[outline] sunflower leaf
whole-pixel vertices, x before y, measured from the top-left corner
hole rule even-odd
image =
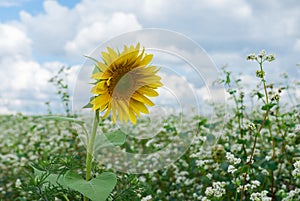
[[[92,108],[93,106],[91,103],[91,101],[96,97],[94,96],[92,97],[91,97],[88,103],[84,106],[82,107],[85,108]]]
[[[98,150],[102,148],[116,146],[120,146],[124,144],[126,140],[126,134],[124,133],[120,130],[118,130],[108,133],[101,134],[96,136],[95,145],[95,150]]]
[[[70,188],[79,192],[93,201],[105,201],[108,197],[116,185],[117,181],[117,178],[115,174],[111,172],[103,172],[102,174],[98,175],[94,178],[93,178],[89,181],[84,180],[81,176],[74,172],[68,171],[64,177],[64,181],[66,185]]]

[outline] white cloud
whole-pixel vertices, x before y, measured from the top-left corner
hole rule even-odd
[[[53,95],[53,88],[48,82],[52,75],[52,72],[48,70],[35,61],[30,60],[16,59],[12,59],[8,58],[0,61],[0,66],[9,66],[6,68],[0,68],[0,79],[2,80],[0,100],[1,98],[8,106],[9,110],[13,111],[17,108],[24,111],[21,104],[35,106],[37,111],[43,109],[40,105],[43,105],[45,101],[52,99]]]
[[[34,16],[25,11],[20,12],[21,21],[19,24],[28,34],[32,38],[34,53],[38,55],[45,56],[53,55],[62,59],[66,59],[65,56],[69,56],[69,59],[74,60],[78,62],[80,57],[92,51],[100,44],[108,39],[125,32],[139,29],[142,27],[133,13],[121,12],[116,10],[109,13],[103,14],[104,9],[88,1],[81,2],[71,9],[63,6],[55,1],[44,1],[44,8],[45,12]]]
[[[0,44],[0,59],[3,58],[10,56],[29,57],[31,54],[31,41],[22,30],[21,30],[14,26],[6,24],[0,24],[0,39],[1,37]]]
[[[68,41],[65,46],[65,50],[66,50],[68,54],[75,55],[85,55],[95,49],[102,42],[108,39],[118,35],[123,32],[135,30],[140,29],[141,27],[136,18],[133,14],[129,14],[118,12],[117,13],[113,13],[110,17],[100,18],[94,21],[89,24],[82,25],[82,28],[80,28],[76,36],[73,40]]]
[[[252,11],[251,7],[246,1],[242,0],[209,0],[211,1],[199,2],[198,1],[198,6],[204,8],[208,8],[212,10],[219,11],[224,14],[224,13],[230,17],[245,18],[251,17]]]
[[[47,81],[52,77],[54,72],[58,69],[58,66],[62,67],[62,63],[58,62],[49,62],[44,65],[33,60],[31,54],[31,39],[26,35],[24,31],[13,25],[4,24],[0,24],[0,38],[6,39],[0,41],[0,77],[1,83],[0,92],[0,113],[5,113],[23,111],[21,112],[45,111],[44,102],[51,99],[54,95],[52,86]]]
[[[0,37],[6,39],[0,41],[0,79],[4,81],[0,88],[2,101],[4,95],[14,100],[16,105],[24,103],[25,97],[29,96],[33,99],[45,99],[52,96],[46,93],[51,90],[46,80],[65,63],[82,63],[84,56],[89,53],[100,44],[117,35],[144,27],[160,27],[177,31],[187,35],[202,45],[210,53],[212,58],[219,67],[225,64],[229,64],[230,70],[234,72],[255,73],[255,64],[245,61],[246,54],[266,49],[274,52],[277,56],[276,61],[270,64],[273,68],[266,68],[268,78],[272,77],[277,78],[281,71],[295,72],[286,66],[293,66],[297,63],[300,50],[300,19],[299,4],[294,2],[271,1],[221,0],[202,1],[186,0],[177,1],[169,0],[147,0],[143,1],[129,0],[121,4],[118,0],[104,1],[83,0],[72,8],[62,6],[56,1],[43,1],[44,10],[36,15],[30,14],[30,10],[20,12],[20,20],[3,24],[0,24]],[[184,82],[189,81],[193,82],[192,88],[198,93],[202,93],[206,101],[208,96],[204,93],[205,89],[195,85],[192,70],[191,75],[186,72],[185,77],[172,77],[169,82]],[[0,0],[0,7],[21,5],[24,1],[12,1]],[[192,87],[188,85],[170,84],[173,87],[177,87],[179,96],[188,96],[181,86]],[[166,39],[162,36],[157,42],[163,45]],[[244,76],[245,83],[251,82],[251,77]],[[174,50],[182,49],[177,42],[174,46]],[[0,107],[0,111],[7,112],[6,107]],[[75,69],[71,77],[76,77]],[[190,57],[195,58],[192,52]]]
[[[21,11],[20,16],[21,20],[20,25],[32,39],[34,51],[42,55],[59,55],[64,53],[63,47],[67,40],[73,37],[76,33],[76,28],[78,23],[79,17],[77,13],[70,10],[66,7],[62,6],[55,1],[44,1],[44,5],[45,13],[38,14],[37,16],[33,16],[25,11]]]
[[[299,52],[300,52],[300,38],[298,39],[297,39],[294,45],[294,49]]]
[[[26,1],[28,0],[0,0],[0,7],[12,7],[19,6]]]

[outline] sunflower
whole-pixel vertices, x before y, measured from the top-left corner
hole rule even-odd
[[[149,65],[154,55],[145,53],[145,48],[140,49],[140,45],[139,43],[134,47],[133,45],[129,46],[125,45],[122,53],[118,52],[107,46],[107,52],[102,52],[102,56],[103,62],[96,61],[96,72],[95,70],[91,77],[97,81],[90,92],[96,96],[91,101],[93,111],[94,110],[98,110],[101,112],[105,112],[102,118],[106,118],[112,112],[112,119],[115,124],[117,118],[122,122],[128,122],[129,119],[135,125],[137,120],[136,117],[140,117],[141,113],[149,114],[148,108],[145,106],[152,106],[155,104],[147,97],[154,97],[159,95],[156,90],[157,88],[162,86],[161,79],[156,73],[160,70],[155,66]]]

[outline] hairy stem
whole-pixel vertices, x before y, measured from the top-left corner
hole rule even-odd
[[[88,141],[87,141],[86,166],[86,181],[89,181],[91,178],[92,160],[93,158],[94,140],[95,142],[96,132],[98,127],[99,121],[99,111],[96,111],[95,114],[93,122],[92,130],[91,135]],[[88,201],[89,199],[86,197],[84,197],[84,201]]]

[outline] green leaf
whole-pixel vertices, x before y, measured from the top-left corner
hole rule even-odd
[[[263,121],[262,119],[257,119],[252,121],[254,122],[252,123],[256,124],[260,124],[261,125]],[[264,126],[265,127],[266,127],[270,125],[271,122],[268,118],[266,121],[265,119]]]
[[[230,77],[230,73],[227,73],[226,78],[225,84],[230,84],[231,80]]]
[[[198,127],[203,126],[207,123],[207,119],[200,119],[202,120],[198,123]]]
[[[238,139],[237,142],[237,144],[246,144],[247,142],[247,140],[245,139]]]
[[[256,94],[259,100],[260,99],[265,96],[263,95],[265,94],[263,94],[259,92],[256,93]]]
[[[273,171],[275,171],[276,170],[278,166],[278,162],[276,161],[270,161],[267,166],[269,167],[267,168]]]
[[[94,96],[92,97],[91,97],[88,103],[84,106],[82,107],[85,108],[92,108],[93,106],[91,103],[91,101],[96,97]]]
[[[115,174],[111,172],[105,172],[92,179],[89,181],[84,180],[81,176],[74,172],[68,171],[64,177],[64,181],[66,185],[70,188],[79,192],[86,197],[87,197],[93,201],[105,201],[108,197],[116,185],[117,181],[117,178]]]
[[[238,169],[239,174],[240,173],[247,173],[249,168],[248,165],[244,165],[242,166]]]
[[[98,62],[95,58],[88,56],[85,55],[85,57],[95,62],[96,64]]]
[[[106,133],[99,135],[96,136],[95,143],[95,150],[97,150],[106,147],[116,146],[120,146],[124,144],[126,139],[126,134],[124,133],[120,130],[117,130],[110,133]]]
[[[66,186],[64,182],[63,177],[62,175],[54,174],[49,174],[48,176],[46,171],[44,171],[40,170],[34,167],[31,168],[33,168],[35,177],[43,178],[41,177],[46,176],[45,180],[43,181],[46,181],[50,183],[50,184],[54,186],[58,186],[60,185],[64,187],[66,187]]]
[[[268,109],[269,110],[277,104],[275,103],[268,103],[270,104],[265,104],[264,107],[263,105],[261,109],[263,110],[267,110]]]
[[[65,117],[61,116],[44,116],[46,117],[42,117],[42,119],[47,120],[62,121],[67,121],[76,123],[80,125],[83,125],[84,123],[85,122],[74,118]]]

